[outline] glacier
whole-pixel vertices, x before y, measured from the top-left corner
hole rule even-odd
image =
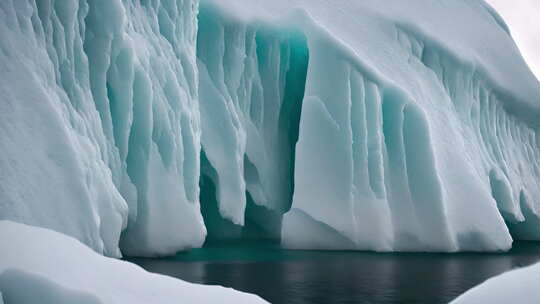
[[[540,124],[540,84],[525,64],[503,20],[482,0],[431,1],[427,0],[401,1],[249,0],[4,0],[0,7],[0,219],[51,229],[76,238],[99,253],[109,256],[162,256],[202,245],[207,240],[278,239],[286,249],[341,249],[387,251],[507,251],[515,240],[540,240]]]

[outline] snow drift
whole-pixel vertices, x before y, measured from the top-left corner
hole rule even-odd
[[[0,218],[46,227],[68,234],[106,255],[162,255],[201,245],[207,239],[279,238],[286,248],[303,248],[434,251],[507,250],[514,239],[540,239],[540,135],[540,85],[525,65],[502,19],[484,1],[337,1],[311,0],[263,1],[165,0],[157,1],[49,0],[9,0],[0,2],[0,147]]]
[[[50,230],[7,221],[0,221],[0,242],[2,246],[0,253],[0,302],[23,304],[29,303],[66,304],[77,303],[86,304],[109,303],[214,303],[218,302],[229,303],[267,303],[256,296],[217,286],[205,286],[186,282],[166,276],[150,273],[131,263],[101,256],[75,239]]]

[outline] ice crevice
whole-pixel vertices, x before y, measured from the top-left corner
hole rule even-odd
[[[424,0],[387,3],[368,1],[352,5],[347,0],[335,0],[331,9],[324,0],[253,1],[181,0],[124,1],[87,0],[8,0],[0,2],[0,109],[0,218],[53,229],[74,237],[100,253],[111,256],[131,255],[160,256],[203,245],[205,241],[264,239],[280,240],[284,247],[299,249],[338,249],[392,251],[508,251],[514,239],[540,240],[540,133],[538,97],[540,90],[522,61],[502,19],[482,1],[454,1],[445,5]],[[466,29],[445,17],[449,7],[475,25]],[[431,14],[418,16],[415,12],[427,10]]]
[[[290,208],[294,184],[295,146],[297,139],[309,55],[304,35],[293,28],[281,27],[261,22],[243,22],[221,13],[216,7],[202,3],[199,12],[199,26],[197,52],[200,80],[199,86],[202,123],[201,145],[208,163],[214,170],[213,178],[219,214],[236,229],[256,223],[262,238],[279,239],[281,215]],[[225,229],[209,229],[209,237],[219,238],[216,234],[223,234]],[[240,235],[233,238],[254,237],[254,233],[245,231]],[[207,226],[213,226],[212,219],[205,216]],[[203,208],[205,204],[214,204],[213,196],[211,202],[201,201]]]

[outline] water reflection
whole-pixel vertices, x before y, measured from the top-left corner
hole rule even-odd
[[[129,259],[148,270],[180,278],[191,282],[215,285],[221,285],[256,294],[273,303],[447,303],[458,295],[488,278],[511,269],[528,265],[540,260],[540,243],[519,243],[511,252],[502,254],[475,254],[471,253],[451,254],[382,254],[362,252],[286,251],[273,248],[237,248],[219,247],[201,249],[169,259]]]

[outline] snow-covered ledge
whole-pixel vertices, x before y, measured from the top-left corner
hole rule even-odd
[[[217,286],[207,286],[189,283],[167,276],[150,273],[131,263],[101,256],[75,239],[51,230],[30,226],[9,221],[0,221],[0,284],[0,303],[53,303],[57,304],[68,303],[90,304],[101,303],[219,303],[266,303],[260,297]]]

